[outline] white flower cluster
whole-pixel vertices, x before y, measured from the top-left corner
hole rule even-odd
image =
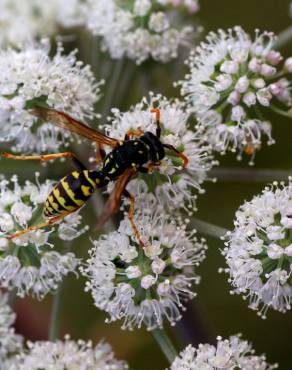
[[[262,141],[262,135],[266,135],[268,139],[268,144],[274,143],[271,134],[271,124],[264,117],[264,113],[268,108],[286,114],[292,102],[290,90],[290,82],[287,78],[287,74],[292,74],[292,58],[288,58],[282,65],[282,55],[277,51],[273,50],[274,34],[270,32],[260,33],[257,29],[254,41],[242,28],[237,26],[227,32],[220,30],[216,33],[212,32],[207,36],[207,41],[202,43],[191,55],[188,63],[190,70],[184,81],[178,83],[182,85],[182,92],[201,125],[201,129],[207,132],[209,142],[215,150],[224,153],[228,150],[234,151],[239,150],[239,160],[243,151],[252,156],[251,163],[256,150],[260,149]]]
[[[183,169],[183,161],[170,151],[167,151],[167,155],[153,173],[143,174],[139,174],[139,180],[134,180],[129,184],[129,188],[134,194],[148,192],[154,193],[158,201],[167,208],[171,210],[183,207],[186,207],[190,213],[195,209],[195,205],[196,195],[194,195],[194,191],[201,193],[205,192],[200,185],[209,178],[207,173],[212,167],[216,163],[211,155],[209,146],[204,143],[204,137],[195,133],[188,121],[189,115],[186,111],[182,103],[177,100],[171,101],[160,95],[153,95],[151,92],[149,98],[143,98],[141,102],[134,106],[128,112],[121,112],[117,109],[112,109],[113,117],[111,121],[105,128],[109,135],[116,138],[123,139],[127,131],[131,129],[142,129],[142,131],[150,131],[155,134],[157,126],[155,119],[155,115],[150,110],[155,107],[160,109],[162,130],[161,137],[162,142],[172,145],[186,156],[188,157],[189,161],[187,168]]]
[[[44,202],[51,189],[53,184],[48,180],[42,184],[37,181],[36,185],[28,181],[22,188],[18,182],[17,177],[13,176],[10,182],[6,180],[0,180],[0,286],[6,288],[11,289],[16,288],[18,296],[23,297],[31,292],[31,293],[39,298],[43,298],[48,292],[56,290],[57,286],[67,274],[75,271],[78,264],[78,260],[73,253],[67,253],[61,254],[55,250],[51,250],[54,246],[49,240],[57,235],[62,240],[72,240],[76,238],[88,229],[87,225],[77,230],[81,223],[81,216],[76,213],[66,217],[62,223],[57,226],[57,230],[51,229],[47,231],[42,229],[25,234],[9,241],[5,236],[28,226],[34,225],[40,221]]]
[[[159,3],[163,5],[171,5],[175,7],[179,7],[183,6],[187,8],[189,12],[193,14],[198,12],[200,8],[199,1],[197,0],[159,0]]]
[[[204,240],[198,240],[193,232],[186,232],[185,227],[179,226],[163,213],[163,209],[153,199],[149,199],[142,209],[137,211],[135,220],[146,248],[137,243],[128,219],[122,221],[118,230],[102,237],[98,241],[94,241],[94,247],[90,252],[90,257],[85,268],[82,268],[82,272],[88,279],[85,290],[91,291],[96,307],[107,312],[110,318],[107,322],[123,319],[123,329],[139,328],[144,324],[149,331],[162,326],[165,318],[173,325],[181,318],[181,312],[184,308],[183,303],[195,297],[193,287],[200,282],[200,277],[196,273],[196,268],[205,257],[206,244]]]
[[[7,370],[9,369],[4,367],[4,361],[17,352],[22,348],[22,336],[15,334],[14,328],[12,326],[15,320],[15,315],[12,311],[8,304],[8,295],[3,293],[0,290],[0,370]]]
[[[289,186],[275,184],[265,188],[261,195],[256,196],[249,202],[244,203],[236,213],[235,227],[234,231],[227,234],[228,241],[223,251],[228,267],[227,271],[230,275],[230,281],[235,288],[234,292],[240,294],[249,299],[249,307],[256,310],[260,309],[258,313],[265,319],[268,308],[272,308],[281,312],[291,309],[292,292],[292,179],[289,179]]]
[[[135,61],[138,65],[151,57],[155,60],[166,63],[172,59],[177,57],[179,47],[183,45],[189,45],[191,40],[197,33],[192,26],[179,25],[179,21],[183,14],[184,10],[175,7],[177,2],[161,0],[137,0],[125,2],[112,0],[89,0],[87,13],[87,26],[94,34],[99,36],[102,40],[104,50],[108,50],[112,58],[119,59],[125,56]],[[192,0],[190,1],[183,1],[189,10],[195,10],[196,1]]]
[[[44,36],[50,36],[58,33],[60,26],[65,27],[71,27],[81,25],[84,21],[82,10],[82,0],[52,0],[48,1],[36,0],[1,0],[0,5],[0,46],[15,46],[19,47],[25,43],[38,39]]]
[[[271,370],[277,368],[277,365],[269,365],[266,361],[265,356],[258,356],[254,355],[254,351],[251,346],[247,341],[242,340],[240,335],[235,335],[225,340],[220,337],[217,338],[217,345],[215,346],[207,344],[200,344],[197,349],[190,345],[186,347],[174,361],[171,366],[171,370],[187,370],[191,369],[202,370],[233,370],[237,369],[246,370]]]
[[[91,342],[86,342],[82,340],[76,341],[70,340],[69,336],[66,336],[64,341],[46,342],[28,342],[28,350],[16,356],[9,368],[9,370],[49,370],[53,369],[64,370],[124,370],[128,369],[127,363],[115,359],[114,354],[109,344],[101,342],[94,347]]]
[[[68,134],[48,124],[39,125],[38,120],[29,113],[28,109],[38,105],[45,105],[62,111],[66,111],[80,119],[95,117],[94,105],[100,96],[100,83],[96,82],[89,66],[84,66],[82,62],[76,60],[75,50],[68,55],[63,55],[63,46],[59,44],[54,58],[49,57],[50,49],[50,42],[45,38],[41,43],[27,45],[19,51],[9,49],[0,51],[0,63],[2,71],[0,78],[0,141],[15,141],[12,150],[21,152],[34,151],[38,152],[47,151],[57,151],[61,144],[68,142]]]

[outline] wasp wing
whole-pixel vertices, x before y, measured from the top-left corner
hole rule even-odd
[[[119,207],[120,209],[121,198],[125,190],[127,185],[136,172],[136,170],[129,168],[120,176],[116,183],[114,188],[105,205],[104,210],[102,214],[97,223],[97,228],[99,228],[105,223],[106,223],[111,216],[118,211]]]
[[[93,129],[63,112],[48,108],[38,107],[31,110],[30,111],[31,114],[40,118],[46,121],[63,129],[68,130],[79,135],[84,137],[101,145],[106,145],[114,148],[118,145],[118,140],[109,137]]]

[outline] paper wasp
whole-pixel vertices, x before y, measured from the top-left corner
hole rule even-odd
[[[156,165],[157,167],[166,154],[165,149],[173,150],[176,155],[182,159],[185,168],[188,163],[188,158],[171,145],[162,143],[160,139],[161,134],[160,117],[160,110],[155,108],[150,110],[155,116],[157,126],[155,135],[151,131],[144,132],[140,129],[136,130],[132,129],[127,132],[123,140],[118,140],[105,135],[76,120],[63,112],[48,108],[38,107],[29,112],[33,115],[58,127],[79,135],[95,143],[97,148],[96,155],[97,170],[88,170],[73,152],[68,152],[34,156],[18,156],[8,153],[3,153],[2,157],[19,160],[34,160],[47,161],[59,158],[71,158],[78,169],[65,176],[53,189],[46,200],[43,212],[46,222],[28,228],[7,236],[7,239],[16,238],[28,232],[52,225],[65,217],[81,208],[91,196],[97,188],[103,188],[111,181],[116,181],[115,186],[107,201],[103,212],[97,223],[98,227],[103,224],[119,209],[122,196],[128,197],[130,204],[128,214],[134,233],[140,244],[144,245],[133,219],[135,204],[135,197],[126,190],[127,183],[139,172],[144,173],[151,172]],[[113,150],[105,155],[104,146],[109,146]]]

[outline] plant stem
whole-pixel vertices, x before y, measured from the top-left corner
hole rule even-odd
[[[220,182],[249,182],[247,183],[259,182],[257,183],[263,182],[263,183],[277,180],[278,181],[284,181],[288,179],[288,177],[292,175],[292,170],[270,169],[269,168],[265,169],[244,169],[228,167],[226,168],[222,167],[220,168],[215,168],[210,171],[210,176],[216,178]]]
[[[277,106],[271,105],[270,106],[270,107],[274,112],[283,116],[291,119],[292,118],[291,113],[285,111],[281,109],[276,107]]]
[[[274,44],[274,48],[276,49],[280,49],[284,47],[287,43],[292,42],[292,26],[290,26],[287,28],[279,34],[277,39]]]
[[[131,91],[130,86],[131,88],[131,83],[133,80],[134,74],[135,74],[137,70],[137,66],[132,61],[128,60],[127,61],[124,69],[123,78],[121,78],[119,89],[118,88],[117,94],[116,107],[121,108],[124,102],[128,97],[129,99],[129,92]]]
[[[52,307],[49,330],[49,334],[48,336],[50,341],[53,341],[59,338],[60,330],[60,320],[61,302],[61,298],[63,290],[63,283],[61,283],[58,289],[53,298]]]
[[[102,116],[105,120],[110,111],[112,104],[114,100],[114,96],[116,93],[117,87],[120,79],[124,64],[124,59],[119,59],[115,64],[113,70],[112,76],[110,82],[106,96],[102,112]]]
[[[223,237],[228,231],[228,230],[222,227],[200,220],[196,219],[192,219],[191,224],[194,227],[201,233],[206,235],[214,237],[219,238]]]
[[[177,356],[177,352],[175,348],[164,329],[156,329],[152,331],[153,335],[160,348],[169,362],[171,364]]]

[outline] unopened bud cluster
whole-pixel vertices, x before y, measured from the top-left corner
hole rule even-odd
[[[268,109],[288,115],[292,101],[290,90],[290,83],[292,68],[292,57],[283,61],[281,54],[273,49],[275,35],[270,32],[260,33],[257,29],[254,41],[242,28],[237,26],[227,31],[220,30],[216,33],[211,32],[203,43],[192,53],[188,63],[190,71],[185,80],[180,82],[182,89],[182,93],[186,98],[192,111],[200,122],[202,131],[207,133],[209,142],[214,149],[224,154],[227,150],[238,151],[238,160],[244,152],[251,156],[251,165],[256,150],[260,149],[262,142],[262,136],[266,136],[268,144],[274,143],[271,134],[271,123],[264,117]]]

